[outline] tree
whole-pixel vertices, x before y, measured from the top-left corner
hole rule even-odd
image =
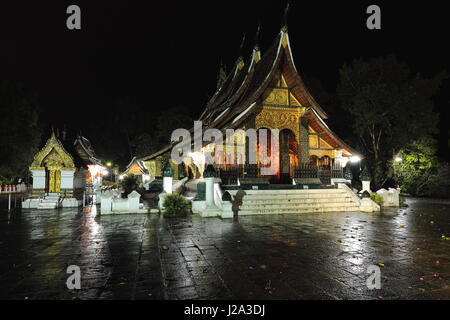
[[[408,145],[399,152],[398,157],[401,161],[393,163],[394,174],[396,179],[404,191],[414,195],[423,196],[450,196],[449,192],[450,182],[450,174],[448,163],[440,162],[436,155],[437,151],[436,141],[428,137],[424,137],[414,141]]]
[[[0,81],[0,145],[2,149],[0,153],[0,176],[3,176],[5,180],[11,180],[15,178],[27,176],[28,168],[32,161],[35,154],[38,150],[41,139],[42,130],[38,124],[40,109],[35,95],[29,91],[21,84],[10,81]]]
[[[344,65],[340,70],[340,80],[337,91],[343,109],[351,114],[352,128],[354,133],[360,140],[366,155],[374,170],[375,184],[379,186],[385,181],[388,161],[404,146],[408,144],[414,139],[433,134],[437,132],[438,114],[433,111],[434,107],[432,98],[436,94],[447,75],[444,71],[431,78],[425,78],[419,74],[413,75],[406,64],[398,61],[394,55],[383,58],[378,58],[367,61],[361,59],[355,60],[349,65]]]

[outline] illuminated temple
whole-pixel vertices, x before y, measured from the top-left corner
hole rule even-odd
[[[214,165],[224,184],[240,184],[247,179],[253,183],[290,184],[297,178],[318,178],[324,184],[330,184],[333,178],[342,178],[342,169],[350,159],[354,161],[360,160],[361,156],[336,135],[326,124],[327,114],[310,93],[304,83],[295,64],[287,28],[284,27],[266,52],[261,52],[257,44],[247,62],[241,56],[237,59],[231,71],[205,107],[198,120],[202,122],[202,132],[213,128],[221,131],[225,138],[226,129],[233,129],[238,132],[232,137],[235,146],[218,146],[212,141],[203,143],[202,148],[183,155],[183,164],[177,165],[170,160],[171,148],[180,146],[175,142],[166,148],[152,155],[139,160],[146,166],[151,177],[161,177],[164,164],[169,161],[178,177],[187,175],[193,178],[202,178],[205,168],[205,157],[208,152],[214,159]],[[267,148],[267,154],[270,155],[270,138],[266,145],[251,142],[245,134],[245,129],[279,129],[279,151],[271,157],[271,161],[275,161],[276,172],[269,176],[262,177],[259,170],[268,163],[261,159],[261,147]],[[249,164],[250,153],[257,153],[257,164]],[[190,129],[192,137],[195,129]]]

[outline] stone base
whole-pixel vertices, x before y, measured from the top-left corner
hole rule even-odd
[[[257,177],[245,177],[243,178],[239,178],[239,184],[242,185],[266,185],[270,184],[269,180],[267,178]]]
[[[293,180],[293,184],[296,185],[322,185],[322,183],[320,179],[318,178],[294,178]]]
[[[380,210],[380,206],[373,201],[372,199],[368,198],[362,198],[361,200],[360,207],[360,211],[365,212],[379,212]]]
[[[131,211],[129,210],[117,211],[101,212],[101,215],[112,215],[129,214],[147,214],[149,213],[147,209],[143,208],[142,208],[135,210]]]
[[[224,218],[232,218],[234,217],[234,213],[232,210],[232,203],[228,201],[224,201],[222,204],[222,208],[221,217]]]
[[[222,216],[222,210],[216,206],[214,205],[210,205],[212,206],[206,206],[206,208],[199,214],[203,217],[213,217]]]
[[[193,213],[200,214],[205,210],[206,206],[206,201],[198,201],[192,200],[192,207],[191,209]]]
[[[78,200],[75,198],[64,198],[61,203],[61,207],[66,208],[73,208],[78,207],[82,205],[82,200]]]
[[[26,199],[26,200],[22,202],[22,208],[25,209],[37,209],[39,204],[41,201],[41,199],[37,199],[37,198],[35,199]]]
[[[32,191],[32,195],[35,196],[44,196],[45,192],[45,189],[34,189],[33,187]]]
[[[207,207],[206,202],[207,201],[192,201],[192,212],[198,214],[202,217],[213,217],[222,216],[222,210],[214,205],[215,206]]]

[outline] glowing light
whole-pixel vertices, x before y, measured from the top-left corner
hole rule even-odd
[[[396,157],[394,160],[397,162],[401,162],[404,160],[400,157]]]
[[[360,162],[361,160],[362,159],[358,156],[354,156],[350,157],[350,162],[353,163]]]
[[[349,159],[348,157],[339,157],[335,159],[340,163],[340,164],[342,167],[346,167],[347,163],[348,163]]]
[[[103,170],[102,175],[105,176],[109,174],[108,170]]]
[[[107,166],[109,167],[113,165],[112,164],[111,162],[107,162],[106,165]]]
[[[125,179],[124,178],[124,175],[120,175],[119,178],[121,180]]]

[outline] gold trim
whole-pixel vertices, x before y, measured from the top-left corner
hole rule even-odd
[[[51,137],[47,141],[44,147],[36,154],[32,163],[29,169],[32,170],[42,170],[44,164],[44,160],[48,161],[51,166],[59,169],[63,168],[71,169],[75,170],[74,162],[72,157],[64,148],[60,141],[55,136],[53,131]],[[52,150],[55,152],[51,154]]]

